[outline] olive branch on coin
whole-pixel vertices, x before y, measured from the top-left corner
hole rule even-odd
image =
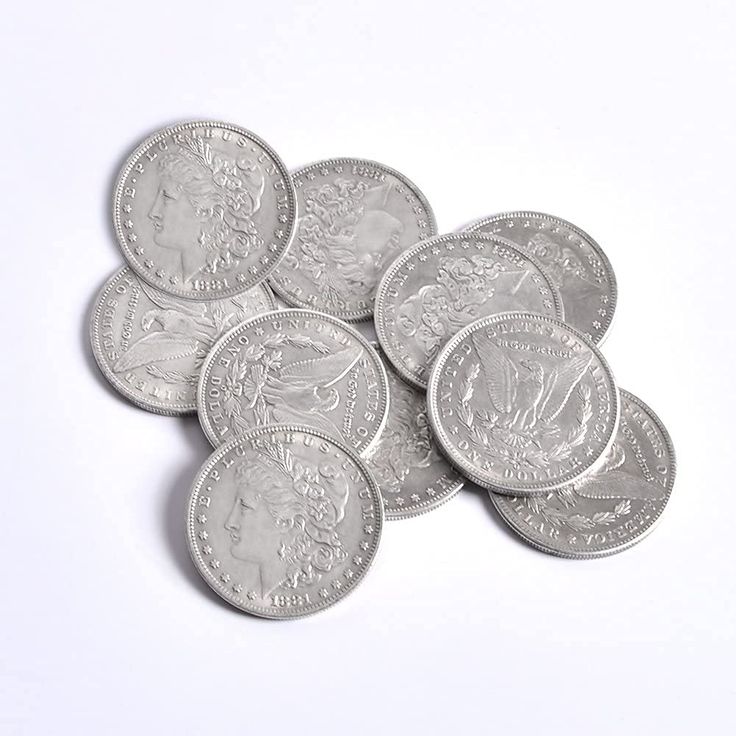
[[[468,430],[470,439],[474,446],[498,460],[508,463],[517,468],[524,466],[539,468],[547,467],[553,462],[561,462],[569,457],[573,449],[583,443],[587,434],[588,423],[592,417],[591,390],[588,385],[578,385],[576,392],[578,399],[575,424],[568,432],[564,439],[545,449],[538,443],[547,428],[542,427],[532,446],[522,449],[501,446],[492,440],[494,432],[498,427],[499,414],[485,410],[475,411],[469,406],[474,394],[474,385],[480,371],[480,365],[477,361],[470,368],[467,375],[460,383],[460,404],[456,411],[459,421]],[[490,427],[490,432],[477,424],[476,417],[484,424]]]
[[[564,488],[544,496],[529,496],[521,499],[530,512],[539,515],[548,523],[557,528],[568,527],[575,531],[589,530],[602,525],[610,525],[617,522],[620,518],[629,514],[631,510],[631,502],[627,498],[618,502],[612,511],[597,512],[591,516],[580,514],[568,515],[566,511],[555,508],[549,505],[549,501],[555,496],[568,509],[576,503],[576,494],[572,488]]]

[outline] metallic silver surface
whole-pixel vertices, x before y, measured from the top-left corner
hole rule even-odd
[[[562,321],[532,313],[509,312],[482,318],[460,331],[442,350],[429,377],[428,402],[430,420],[439,446],[464,475],[481,486],[517,496],[543,492],[574,482],[601,464],[615,437],[619,419],[618,391],[609,367],[597,348],[578,332]]]
[[[538,263],[510,242],[494,236],[472,233],[455,233],[435,237],[416,245],[391,264],[381,281],[376,298],[375,325],[379,341],[386,355],[403,378],[417,387],[425,389],[432,364],[442,346],[463,327],[480,317],[511,310],[531,311],[562,318],[563,314],[560,298],[551,280]]]
[[[374,161],[350,158],[336,158],[311,164],[294,172],[293,179],[297,195],[299,214],[294,238],[287,254],[270,277],[272,286],[285,301],[294,306],[316,309],[348,321],[364,320],[372,318],[375,292],[379,279],[388,266],[403,250],[436,233],[435,218],[427,200],[419,189],[401,173]]]
[[[387,422],[375,447],[366,459],[366,464],[377,480],[383,499],[386,518],[390,520],[407,518],[430,511],[446,502],[462,488],[464,480],[440,453],[432,436],[427,414],[425,393],[409,385],[398,376],[388,362],[384,360],[389,384],[390,402]],[[384,357],[379,347],[375,344],[380,356]]]
[[[289,619],[315,613],[341,600],[361,582],[376,555],[383,524],[383,511],[379,488],[358,456],[333,438],[308,427],[274,425],[250,431],[217,449],[199,471],[188,502],[187,535],[192,560],[208,585],[229,603],[243,611],[272,619]]]
[[[563,219],[542,213],[521,211],[504,213],[482,219],[468,226],[465,230],[499,235],[512,241],[540,262],[559,290],[564,308],[565,321],[580,331],[590,340],[599,345],[603,341],[611,326],[617,299],[617,287],[614,273],[608,258],[596,241],[581,229]]]
[[[156,132],[140,144],[123,166],[115,188],[113,207],[114,227],[119,245],[128,264],[147,283],[169,294],[189,299],[204,301],[240,294],[266,278],[286,252],[296,220],[296,197],[289,173],[275,152],[256,135],[240,127],[220,122],[196,121],[175,125]]]
[[[560,556],[583,559],[608,555],[625,550],[638,542],[651,531],[659,519],[670,497],[676,475],[676,457],[670,437],[656,414],[643,401],[621,389],[621,417],[616,439],[603,464],[599,469],[576,483],[545,495],[520,498],[509,497],[490,492],[491,498],[504,521],[527,542],[540,550]]]
[[[95,358],[103,374],[115,389],[136,405],[155,413],[168,414],[190,413],[196,410],[196,389],[201,364],[210,348],[222,334],[240,322],[275,308],[275,300],[267,285],[262,283],[240,295],[204,303],[180,299],[163,293],[142,282],[129,268],[125,267],[116,273],[103,287],[99,295],[91,318],[90,337]]]
[[[203,430],[214,446],[255,427],[271,424],[297,424],[314,427],[340,440],[360,454],[365,454],[377,439],[386,421],[389,399],[386,371],[376,352],[362,335],[339,319],[311,310],[289,309],[261,315],[235,327],[217,342],[203,364],[197,393],[198,413]]]

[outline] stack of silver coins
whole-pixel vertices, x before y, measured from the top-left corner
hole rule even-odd
[[[215,448],[193,481],[186,516],[186,532],[193,562],[208,585],[235,607],[258,616],[286,619],[318,612],[345,597],[366,574],[377,552],[384,522],[430,512],[473,483],[487,489],[500,516],[521,539],[543,552],[579,559],[608,555],[633,545],[654,527],[675,483],[675,454],[665,427],[646,403],[618,387],[599,346],[609,331],[617,300],[616,281],[606,254],[586,232],[559,217],[524,210],[486,217],[454,233],[439,235],[428,199],[408,177],[375,161],[353,158],[328,159],[290,172],[272,148],[253,132],[231,124],[198,121],[168,127],[146,138],[125,162],[114,189],[113,226],[126,263],[103,287],[91,318],[91,345],[102,372],[118,391],[142,409],[169,415],[197,412],[204,433]]]

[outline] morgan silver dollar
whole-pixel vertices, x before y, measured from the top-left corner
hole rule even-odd
[[[615,441],[603,465],[596,471],[576,483],[545,495],[517,498],[489,493],[503,520],[528,543],[545,552],[571,558],[587,558],[604,556],[625,550],[639,541],[655,526],[669,499],[675,481],[676,461],[671,439],[658,417],[643,401],[621,389],[621,417]]]
[[[602,343],[612,323],[617,297],[616,281],[611,265],[601,247],[585,232],[563,219],[537,212],[508,212],[485,218],[472,224],[465,230],[495,234],[512,241],[539,261],[553,280],[561,295],[566,321],[595,343]]]
[[[388,420],[378,442],[366,460],[366,464],[376,478],[383,498],[386,518],[390,520],[408,518],[434,509],[453,497],[463,486],[464,480],[446,460],[439,451],[432,436],[427,415],[426,399],[423,392],[405,383],[394,371],[388,362],[384,361],[387,370],[390,397]]]
[[[378,339],[386,355],[403,379],[425,390],[432,364],[442,346],[464,326],[483,316],[514,310],[537,312],[562,319],[563,313],[560,298],[554,285],[539,263],[509,242],[498,237],[472,233],[455,233],[436,237],[418,244],[403,254],[389,267],[380,284],[376,301],[375,323]]]
[[[350,321],[372,318],[375,292],[379,279],[388,266],[403,250],[436,233],[435,218],[426,198],[416,186],[399,172],[376,162],[362,159],[338,158],[318,162],[297,170],[293,175],[298,200],[299,214],[294,238],[287,254],[271,276],[272,286],[285,301],[294,306],[319,310]]]
[[[253,428],[270,424],[298,424],[313,427],[343,442],[358,453],[366,453],[377,439],[386,421],[389,399],[386,371],[380,359],[368,341],[353,328],[334,317],[310,310],[290,309],[261,315],[239,325],[222,337],[209,353],[202,367],[197,396],[199,418],[205,433],[214,446]]]
[[[341,443],[314,429],[295,426],[271,426],[251,431],[216,450],[200,470],[190,494],[187,522],[187,536],[192,559],[207,584],[230,604],[243,611],[272,619],[296,618],[323,610],[351,593],[366,574],[376,554],[383,525],[383,511],[379,489],[360,458]]]
[[[205,301],[239,294],[266,278],[284,255],[293,231],[296,215],[296,198],[289,173],[277,155],[264,141],[245,129],[225,123],[200,121],[180,124],[159,131],[148,138],[133,152],[122,168],[115,188],[113,209],[114,229],[125,259],[140,278],[160,290],[175,296]]]
[[[619,397],[613,376],[602,354],[583,335],[561,321],[533,313],[511,312],[480,319],[460,331],[442,350],[431,373],[428,393],[429,417],[439,445],[461,472],[479,485],[516,496],[543,492],[574,482],[600,465],[614,440],[619,418]]]
[[[90,335],[94,356],[103,374],[115,389],[136,405],[155,413],[176,414],[196,411],[196,391],[201,365],[208,351],[219,337],[238,323],[275,308],[274,298],[265,282],[238,296],[204,303],[189,301],[170,296],[149,286],[126,267],[117,272],[105,285],[98,296],[90,324]]]

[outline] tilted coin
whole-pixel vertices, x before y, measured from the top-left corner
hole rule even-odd
[[[198,121],[179,124],[156,132],[139,145],[124,164],[115,186],[113,209],[114,228],[125,259],[140,278],[166,293],[194,300],[210,300],[240,294],[265,279],[286,252],[293,230],[296,214],[296,197],[289,173],[277,155],[265,142],[249,131],[227,123]]]
[[[464,475],[484,487],[518,496],[550,490],[578,480],[601,464],[615,437],[619,418],[618,391],[609,367],[597,348],[580,333],[562,321],[532,313],[510,312],[480,319],[461,330],[441,351],[431,373],[428,391],[429,417],[439,446]]]
[[[383,509],[379,489],[360,458],[341,443],[316,430],[304,427],[276,425],[253,430],[215,450],[201,469],[193,485],[188,506],[187,534],[191,557],[207,584],[230,604],[249,613],[278,620],[313,614],[343,599],[363,578],[376,555],[383,524]]]
[[[621,417],[615,441],[603,465],[598,470],[579,481],[549,494],[518,498],[489,493],[503,520],[528,543],[543,551],[565,557],[580,558],[600,557],[622,551],[637,543],[655,526],[668,501],[675,481],[676,461],[671,439],[657,416],[643,401],[621,389]]]
[[[561,295],[566,321],[598,345],[605,337],[611,325],[617,300],[617,290],[614,272],[606,255],[593,238],[576,226],[560,218],[538,212],[508,212],[485,218],[468,226],[467,231],[492,233],[511,240],[539,261],[553,280]]]
[[[214,446],[227,441],[233,436],[266,424],[300,424],[316,428],[340,440],[359,453],[366,453],[378,437],[386,421],[389,399],[386,372],[380,359],[368,341],[354,329],[339,319],[312,310],[288,309],[259,316],[239,325],[223,336],[211,350],[202,367],[197,396],[199,418],[205,433]]]
[[[115,389],[136,405],[153,412],[163,414],[178,414],[196,411],[196,390],[201,365],[207,353],[220,335],[248,318],[275,308],[275,298],[265,283],[257,285],[243,294],[209,302],[194,302],[173,297],[155,289],[138,279],[131,269],[125,267],[116,273],[102,288],[93,311],[90,327],[90,337],[94,355],[102,372]]]
[[[406,248],[436,233],[434,214],[422,192],[401,173],[373,161],[349,158],[336,158],[312,164],[294,172],[293,179],[296,188],[299,212],[294,238],[287,254],[271,276],[271,285],[283,299],[294,306],[316,309],[350,321],[372,318],[376,286],[387,266]]]
[[[463,327],[480,317],[505,311],[522,310],[563,318],[560,296],[550,279],[535,259],[522,252],[512,243],[497,237],[472,233],[455,233],[435,237],[416,245],[393,262],[381,281],[376,299],[375,322],[377,335],[385,354],[403,378],[418,387],[425,389],[433,361],[444,344]]]
[[[407,384],[394,371],[385,359],[390,397],[388,418],[379,440],[365,462],[377,480],[383,499],[386,518],[390,520],[408,518],[434,509],[453,497],[463,486],[464,480],[445,459],[438,449],[433,439],[427,415],[426,399],[423,392]]]

